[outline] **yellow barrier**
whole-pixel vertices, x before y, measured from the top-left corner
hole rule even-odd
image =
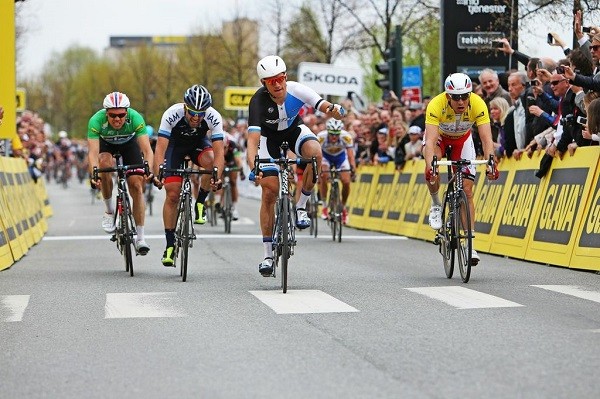
[[[551,169],[542,180],[535,176],[543,153],[536,153],[531,158],[525,157],[518,161],[511,159],[504,160],[499,164],[500,178],[494,182],[488,182],[485,176],[485,166],[479,167],[474,192],[476,209],[474,246],[478,251],[538,262],[583,269],[600,270],[600,158],[600,147],[578,148],[574,156],[567,155],[562,159],[554,159]],[[432,242],[435,235],[427,221],[431,200],[423,174],[425,166],[424,160],[408,161],[401,173],[382,167],[359,167],[357,183],[353,183],[348,203],[352,216],[350,226],[403,235]],[[439,195],[442,200],[446,182],[443,177]]]
[[[0,270],[9,267],[15,262],[22,258],[31,247],[41,240],[47,229],[46,214],[52,212],[50,206],[46,205],[47,195],[43,181],[34,182],[31,178],[25,160],[17,158],[0,157]]]

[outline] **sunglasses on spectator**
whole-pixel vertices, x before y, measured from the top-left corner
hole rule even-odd
[[[591,45],[590,48],[591,50],[595,51],[599,49],[600,47],[600,45]]]
[[[269,78],[265,78],[264,81],[267,84],[271,85],[280,84],[284,82],[286,78],[286,76],[285,74],[280,76]]]
[[[191,108],[189,108],[186,104],[185,108],[186,110],[190,115],[190,116],[194,117],[198,116],[199,117],[204,117],[206,113],[206,111],[204,110],[195,110]]]
[[[451,94],[450,96],[452,100],[457,101],[461,101],[459,100],[465,101],[470,98],[469,97],[470,93],[466,93],[462,94]]]
[[[553,86],[557,85],[562,82],[568,79],[559,79],[561,80],[550,81],[550,85]]]
[[[110,113],[106,114],[112,119],[120,118],[121,119],[125,118],[127,115],[127,113],[125,112],[123,113]]]

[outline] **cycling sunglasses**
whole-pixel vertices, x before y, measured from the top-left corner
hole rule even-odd
[[[283,83],[286,79],[286,75],[285,74],[280,76],[269,78],[265,78],[264,81],[267,84],[272,85],[279,84]]]
[[[110,117],[112,119],[120,118],[121,119],[125,118],[127,115],[127,113],[125,112],[123,113],[107,113],[108,117]]]
[[[190,108],[186,105],[185,104],[185,108],[188,113],[193,117],[197,116],[200,117],[204,117],[206,113],[206,110],[195,110],[191,108]]]
[[[457,101],[461,101],[459,100],[465,101],[470,98],[469,97],[470,93],[466,93],[462,94],[451,94],[450,96],[452,100]]]

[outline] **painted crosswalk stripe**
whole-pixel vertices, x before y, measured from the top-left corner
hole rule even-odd
[[[25,311],[29,303],[30,295],[0,295],[0,321],[7,322],[17,322],[22,320]]]
[[[540,288],[551,291],[557,292],[592,301],[600,303],[600,292],[596,291],[591,291],[585,290],[577,286],[561,285],[531,285],[534,287]]]
[[[358,312],[357,309],[319,290],[288,290],[286,294],[278,290],[271,290],[267,291],[250,291],[250,293],[268,306],[278,314],[295,314],[318,313]]]
[[[154,293],[110,293],[106,294],[105,310],[105,318],[149,318],[172,317],[182,317],[186,314],[178,308],[180,304],[176,293],[172,292],[156,292]]]
[[[448,286],[444,287],[431,287],[407,288],[407,290],[424,295],[431,298],[442,301],[447,304],[460,309],[494,308],[507,307],[519,307],[523,305],[491,295],[474,290],[459,286]]]

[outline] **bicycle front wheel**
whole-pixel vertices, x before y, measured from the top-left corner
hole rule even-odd
[[[448,279],[452,278],[454,269],[454,250],[455,246],[452,246],[453,234],[452,235],[453,226],[451,202],[449,198],[449,192],[445,197],[442,212],[442,228],[437,233],[437,237],[439,247],[439,251],[442,256],[445,272]]]
[[[472,239],[471,218],[468,201],[465,192],[461,191],[458,196],[456,205],[454,221],[455,225],[457,259],[462,280],[465,284],[469,281],[471,270]]]
[[[290,216],[292,211],[289,197],[282,198],[282,212],[280,221],[281,233],[281,271],[281,284],[283,293],[287,293],[288,261],[291,255],[290,246]]]
[[[308,209],[309,209],[309,214],[311,221],[310,231],[310,235],[314,236],[316,239],[318,232],[318,220],[319,216],[318,207],[318,201],[317,196],[314,190],[312,192]]]
[[[133,234],[132,223],[131,225],[130,216],[131,209],[127,196],[121,202],[121,212],[120,219],[123,244],[123,253],[126,271],[129,271],[131,277],[134,275],[133,266],[132,256]]]
[[[228,184],[223,190],[224,201],[223,202],[223,214],[225,233],[229,234],[231,233],[232,213],[232,207],[231,188]]]
[[[181,273],[182,281],[185,282],[187,278],[188,252],[190,241],[190,234],[192,221],[191,210],[191,199],[188,195],[183,200],[183,210],[181,218],[180,228],[178,232],[179,238],[181,241],[181,256],[180,261]]]

